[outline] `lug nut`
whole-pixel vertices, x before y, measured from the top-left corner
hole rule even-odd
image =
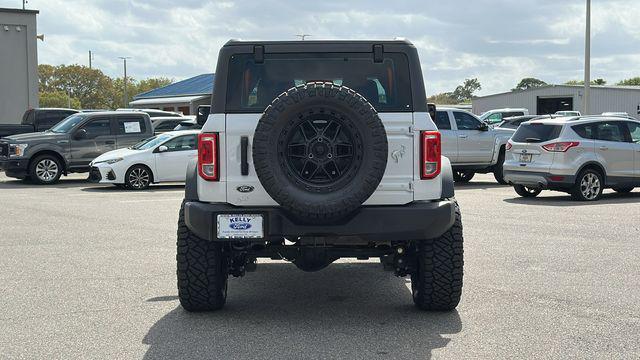
[[[405,251],[406,250],[402,247],[398,247],[396,250],[398,254],[403,254]]]

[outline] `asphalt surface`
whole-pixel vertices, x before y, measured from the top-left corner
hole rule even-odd
[[[510,187],[497,186],[491,176],[478,176],[473,182],[455,189],[462,209],[465,240],[465,272],[463,298],[456,312],[444,313],[419,312],[412,305],[408,281],[382,271],[380,263],[345,260],[317,273],[304,273],[283,262],[260,263],[257,272],[230,281],[227,307],[221,312],[190,315],[179,306],[175,281],[175,239],[177,215],[184,188],[175,185],[157,186],[145,192],[127,192],[114,187],[89,184],[77,176],[63,179],[58,185],[49,187],[29,185],[0,176],[0,358],[176,359],[181,358],[255,359],[345,358],[368,359],[483,358],[640,358],[640,192],[622,196],[609,192],[596,204],[575,203],[566,194],[545,192],[537,199],[519,199]]]

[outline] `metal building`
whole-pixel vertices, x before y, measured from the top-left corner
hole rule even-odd
[[[199,105],[206,105],[210,104],[213,90],[214,74],[203,74],[187,79],[134,96],[133,100],[128,105],[134,108],[148,108],[179,112],[185,115],[195,114]]]
[[[23,114],[27,109],[38,107],[37,39],[36,18],[37,10],[6,9],[0,7],[0,124],[20,123]]]
[[[522,91],[510,92],[480,97],[472,100],[474,114],[481,114],[491,109],[508,108],[527,108],[531,114],[551,114],[557,111],[568,110],[582,111],[584,86],[559,85],[551,85]],[[612,86],[591,86],[590,114],[601,114],[605,112],[625,112],[632,116],[637,117],[640,110],[640,87]]]

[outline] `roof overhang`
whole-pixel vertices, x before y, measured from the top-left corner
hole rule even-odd
[[[129,103],[130,106],[143,106],[154,105],[173,104],[192,103],[192,102],[208,98],[212,95],[193,95],[191,96],[163,97],[153,98],[146,98],[134,100]]]

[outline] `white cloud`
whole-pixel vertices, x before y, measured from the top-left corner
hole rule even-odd
[[[584,0],[521,0],[453,0],[446,2],[431,0],[413,0],[390,2],[379,0],[325,0],[321,2],[302,2],[298,0],[203,1],[197,0],[30,0],[28,7],[39,9],[39,32],[46,34],[46,42],[38,44],[40,63],[58,64],[87,63],[89,49],[95,53],[94,65],[112,76],[120,75],[122,66],[118,56],[131,56],[127,71],[134,77],[165,76],[179,79],[214,70],[219,49],[229,38],[277,40],[292,39],[299,33],[313,34],[313,39],[404,37],[414,42],[420,54],[428,93],[451,91],[466,78],[478,77],[483,86],[482,95],[509,90],[522,78],[531,76],[557,83],[581,77],[584,37]],[[637,16],[640,12],[640,0],[600,0],[593,4],[593,73],[612,82],[640,74],[640,28],[637,24]],[[19,0],[0,0],[0,7],[16,7]]]

